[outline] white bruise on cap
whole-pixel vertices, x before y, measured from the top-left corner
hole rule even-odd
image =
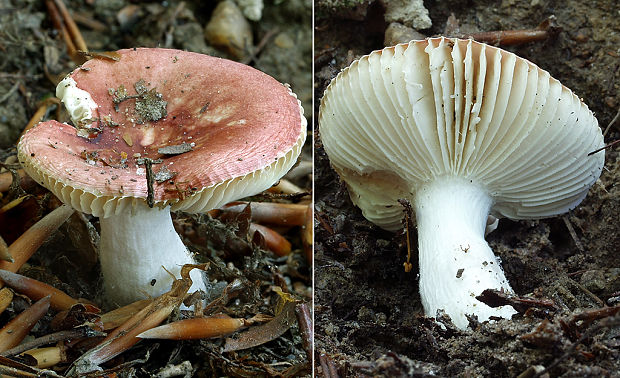
[[[600,175],[604,161],[604,152],[586,156],[603,145],[603,137],[594,115],[576,95],[536,65],[509,52],[470,40],[437,38],[389,47],[363,57],[342,71],[329,85],[321,102],[319,120],[321,138],[332,165],[346,183],[352,200],[370,221],[388,230],[402,229],[403,208],[396,201],[401,198],[410,200],[414,205],[419,233],[421,296],[427,315],[434,317],[437,309],[444,309],[461,328],[467,328],[466,314],[475,313],[482,321],[492,316],[509,317],[513,309],[492,309],[473,298],[486,288],[511,291],[497,260],[483,238],[488,215],[518,219],[535,219],[563,213],[577,206]],[[486,273],[497,277],[489,281],[478,278]],[[470,259],[480,252],[478,260]]]
[[[94,118],[93,111],[97,109],[97,105],[88,92],[77,87],[76,81],[68,74],[57,86],[56,91],[56,97],[60,98],[68,112],[75,125],[82,125],[88,122]]]

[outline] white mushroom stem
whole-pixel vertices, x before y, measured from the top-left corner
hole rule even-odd
[[[104,292],[106,300],[110,305],[123,305],[148,297],[156,297],[170,290],[173,279],[169,272],[179,279],[181,267],[185,264],[194,264],[195,260],[180,239],[173,226],[169,208],[149,208],[145,203],[140,203],[128,214],[100,218],[101,234],[99,250],[101,267],[104,283]],[[202,272],[195,269],[189,274],[193,282],[190,293],[200,289],[206,291]]]
[[[484,238],[487,219],[493,200],[487,191],[469,180],[456,177],[441,177],[417,189],[415,200],[416,218],[418,230],[420,276],[420,293],[423,306],[428,316],[436,316],[437,310],[442,309],[449,315],[456,326],[462,329],[468,328],[468,321],[464,314],[475,314],[481,322],[493,317],[510,318],[516,311],[510,306],[492,308],[474,298],[486,289],[495,289],[513,292],[498,261]]]

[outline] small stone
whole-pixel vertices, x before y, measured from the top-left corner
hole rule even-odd
[[[129,4],[124,7],[117,13],[116,17],[121,29],[122,30],[127,31],[131,29],[140,19],[144,14],[144,13],[140,6],[135,4]]]
[[[427,37],[413,29],[399,23],[394,22],[390,23],[385,32],[384,42],[384,46],[391,46],[402,43],[406,43],[412,40],[422,40]]]
[[[213,12],[211,19],[205,28],[205,37],[211,45],[229,53],[239,60],[246,56],[246,51],[253,46],[253,38],[250,25],[236,5],[231,1],[228,0],[220,2]]]
[[[422,0],[383,0],[386,10],[384,17],[386,22],[390,23],[395,22],[399,22],[407,26],[412,27],[417,30],[426,29],[430,28],[432,25],[428,10],[425,8]]]
[[[262,12],[264,5],[263,0],[235,0],[237,4],[246,18],[253,21],[259,21],[262,16]]]
[[[281,48],[288,49],[293,48],[295,45],[294,41],[293,41],[289,35],[284,32],[283,32],[281,33],[280,33],[275,37],[274,42],[277,46]]]

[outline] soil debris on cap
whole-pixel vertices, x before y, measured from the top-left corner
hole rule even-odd
[[[165,165],[155,174],[154,179],[159,183],[161,183],[166,181],[172,178],[177,175],[178,172],[170,171],[166,165]]]
[[[140,97],[136,101],[135,109],[139,116],[145,121],[156,121],[167,116],[167,112],[166,107],[167,106],[167,102],[163,100],[163,95],[155,90],[157,88],[147,89],[145,80],[141,79],[133,85]]]
[[[158,149],[158,153],[166,155],[177,155],[192,151],[194,146],[195,146],[195,143],[187,143],[185,142],[178,145],[172,145],[159,148]]]
[[[109,88],[108,93],[112,96],[116,111],[119,112],[119,104],[127,100],[136,99],[135,107],[135,111],[139,117],[137,123],[142,124],[148,121],[155,122],[167,116],[167,101],[163,100],[163,95],[156,90],[156,88],[148,89],[146,81],[140,78],[134,85],[137,95],[129,95],[125,87],[122,83],[117,89]]]

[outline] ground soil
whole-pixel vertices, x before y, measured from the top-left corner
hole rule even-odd
[[[491,324],[472,323],[473,330],[463,331],[441,326],[424,316],[417,288],[416,262],[411,273],[404,273],[403,266],[407,252],[404,236],[383,231],[366,220],[350,201],[345,187],[330,167],[328,158],[322,148],[320,134],[315,132],[315,190],[316,212],[315,258],[316,374],[320,376],[484,376],[495,377],[534,376],[533,370],[548,367],[547,376],[578,377],[620,376],[620,328],[610,320],[581,324],[577,335],[564,326],[577,314],[606,306],[617,306],[620,292],[620,147],[607,150],[605,169],[584,202],[565,217],[575,230],[576,238],[572,237],[563,218],[528,221],[501,220],[498,229],[486,238],[502,261],[506,275],[517,294],[553,300],[558,309],[551,312],[530,312]],[[577,1],[488,0],[484,1],[424,1],[434,26],[421,32],[427,36],[442,35],[451,12],[467,32],[533,28],[553,14],[561,30],[555,38],[507,48],[548,71],[582,98],[596,115],[602,128],[608,125],[620,108],[620,11],[615,0],[585,2]],[[339,71],[357,57],[383,47],[385,27],[382,4],[377,1],[326,1],[318,1],[315,40],[315,117],[324,88]],[[620,138],[620,125],[617,121],[606,136],[606,142]]]
[[[279,287],[290,292],[295,300],[310,302],[312,278],[309,260],[303,255],[300,227],[279,229],[293,245],[293,254],[279,257],[266,250],[261,240],[237,234],[235,247],[225,246],[226,236],[237,231],[246,220],[238,219],[227,225],[202,215],[176,214],[172,218],[189,248],[197,254],[197,260],[210,262],[211,291],[206,300],[216,300],[231,281],[240,280],[242,289],[219,310],[233,316],[248,318],[259,313],[273,315],[279,295],[272,289]],[[16,169],[15,147],[20,133],[43,99],[54,96],[56,81],[77,67],[68,55],[65,43],[51,21],[45,2],[36,0],[0,0],[0,161]],[[206,42],[203,30],[211,18],[217,2],[190,1],[64,0],[66,6],[75,18],[90,51],[107,51],[135,47],[164,47],[188,50],[232,59],[225,49],[217,49]],[[177,367],[177,375],[218,376],[226,375],[243,376],[296,376],[310,374],[310,364],[302,333],[295,322],[281,337],[260,346],[235,353],[221,353],[224,338],[183,342],[144,342],[105,365],[105,369],[121,367],[117,374],[125,376],[152,376],[160,372],[166,377],[165,368]],[[254,41],[238,59],[273,76],[282,83],[289,83],[304,105],[308,119],[312,112],[311,36],[312,2],[308,0],[265,0],[262,20],[249,23]],[[96,249],[98,222],[94,217],[75,214],[37,253],[20,272],[54,286],[77,298],[84,298],[97,304],[101,303],[101,283]],[[0,233],[9,245],[36,221],[59,204],[48,191],[30,184],[26,189],[28,196],[22,204],[0,215]],[[10,307],[0,315],[0,328],[28,305],[28,299],[17,296]],[[52,368],[59,374],[64,374],[69,364],[89,348],[73,347],[68,350],[67,361]],[[40,337],[50,333],[51,312],[33,331],[31,336]],[[294,183],[307,191],[311,190],[311,171],[294,178]],[[12,189],[0,194],[0,207],[24,194]],[[53,106],[44,116],[68,122],[67,115]],[[311,147],[307,146],[300,160],[311,160]],[[226,26],[231,29],[240,27],[234,23]],[[298,197],[282,201],[300,201]],[[172,317],[186,316],[177,312]],[[259,197],[263,201],[272,199]]]

